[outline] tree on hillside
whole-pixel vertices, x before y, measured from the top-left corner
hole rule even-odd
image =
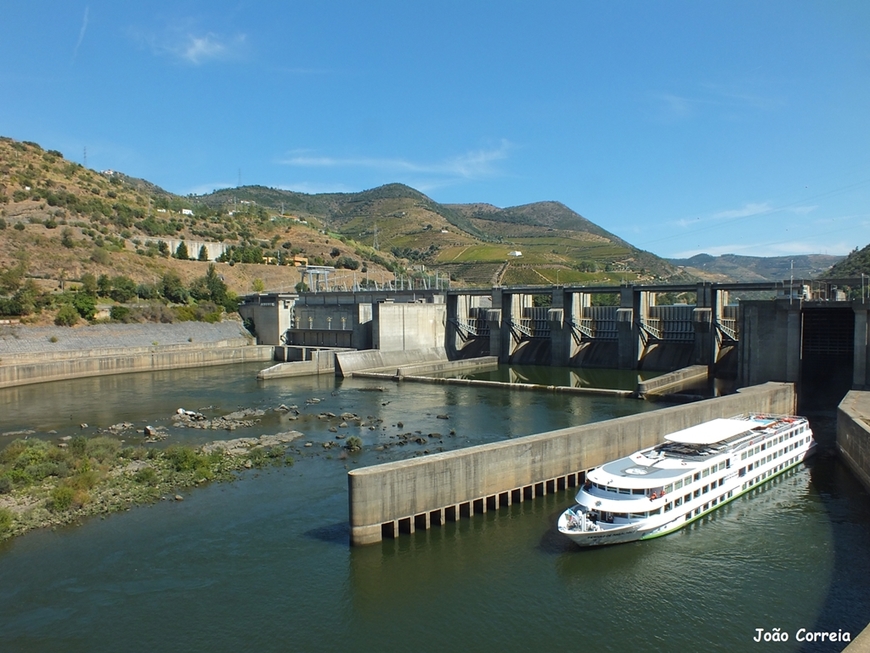
[[[201,245],[198,256],[198,260],[201,261],[208,261],[209,259],[208,255],[208,251],[205,245]]]
[[[82,285],[81,287],[81,291],[87,294],[89,294],[95,297],[98,289],[97,280],[94,274],[89,272],[82,275],[80,280]]]
[[[187,247],[185,241],[182,240],[178,246],[175,253],[175,257],[180,260],[189,260],[189,255]]]
[[[171,302],[176,303],[187,303],[189,296],[189,292],[184,286],[178,274],[173,271],[167,271],[163,276],[160,283],[160,289],[161,295]]]
[[[121,303],[128,302],[136,296],[137,284],[131,279],[125,276],[117,276],[112,279],[112,288],[110,295],[113,300]]]
[[[101,274],[97,280],[97,294],[101,296],[107,296],[111,293],[112,287],[112,283],[110,277],[106,274]]]

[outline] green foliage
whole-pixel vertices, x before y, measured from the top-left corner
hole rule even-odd
[[[55,488],[51,491],[49,500],[47,503],[47,508],[53,512],[62,512],[71,509],[75,495],[75,491],[70,486],[62,485]]]
[[[64,228],[62,232],[61,243],[65,248],[71,249],[75,247],[75,243],[73,239],[73,233],[72,229],[68,228]]]
[[[175,252],[175,258],[182,260],[189,260],[189,255],[187,247],[185,241],[182,240],[178,246]]]
[[[105,436],[97,436],[87,440],[86,453],[87,456],[100,462],[103,462],[116,456],[120,449],[120,442],[113,438]]]
[[[10,529],[13,521],[13,516],[10,510],[6,508],[0,508],[0,535],[4,534],[4,533]]]
[[[188,291],[184,286],[178,274],[170,270],[165,273],[162,278],[160,284],[160,294],[169,301],[175,303],[186,303],[190,296]]]
[[[870,244],[859,250],[857,247],[843,260],[837,263],[821,276],[823,278],[840,278],[859,277],[870,274]]]
[[[64,303],[59,309],[54,321],[55,325],[71,327],[78,323],[80,317],[78,312],[75,307],[68,303]]]
[[[131,314],[130,308],[123,306],[112,306],[110,309],[110,320],[120,322],[125,322],[129,321]]]
[[[87,320],[93,320],[96,312],[96,300],[92,295],[81,292],[77,292],[72,295],[72,304],[81,317]]]
[[[87,448],[87,437],[80,435],[74,437],[69,443],[69,450],[74,457],[82,457],[85,455]]]
[[[156,471],[153,467],[148,466],[141,469],[134,475],[134,480],[138,483],[146,485],[154,485],[158,480],[158,475]]]
[[[347,256],[342,256],[336,261],[335,268],[343,268],[351,270],[355,270],[359,268],[360,264],[359,261]]]
[[[98,246],[92,250],[91,256],[91,260],[96,263],[102,265],[108,265],[111,259],[108,251]]]
[[[207,261],[209,260],[208,251],[205,245],[201,245],[198,256],[198,260],[201,261]]]
[[[98,288],[97,280],[94,274],[89,272],[82,275],[80,280],[82,285],[80,291],[90,295],[96,297]]]
[[[131,279],[125,276],[115,276],[111,282],[111,290],[109,294],[113,300],[121,303],[128,302],[136,296],[137,284]]]
[[[197,468],[201,462],[201,455],[190,447],[182,445],[171,445],[165,450],[164,455],[176,471],[191,471]]]

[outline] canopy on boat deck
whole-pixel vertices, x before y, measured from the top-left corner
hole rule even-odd
[[[694,445],[711,445],[733,437],[749,431],[761,425],[757,422],[740,419],[726,419],[720,418],[681,430],[665,436],[665,440],[676,443]]]

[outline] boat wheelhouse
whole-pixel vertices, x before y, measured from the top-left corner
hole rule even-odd
[[[576,496],[576,503],[559,517],[557,529],[582,547],[625,542],[662,536],[676,530],[786,470],[799,464],[814,451],[816,444],[807,419],[803,417],[751,414],[724,419],[717,419],[666,435],[662,443],[605,464],[588,472],[584,483]]]

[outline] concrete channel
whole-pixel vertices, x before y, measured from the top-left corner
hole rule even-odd
[[[348,473],[349,515],[352,545],[371,544],[399,534],[432,527],[582,484],[586,471],[608,461],[660,442],[664,435],[711,419],[752,412],[792,415],[796,409],[796,396],[793,384],[769,382],[761,385],[745,388],[732,395],[625,417],[446,452],[352,470]]]

